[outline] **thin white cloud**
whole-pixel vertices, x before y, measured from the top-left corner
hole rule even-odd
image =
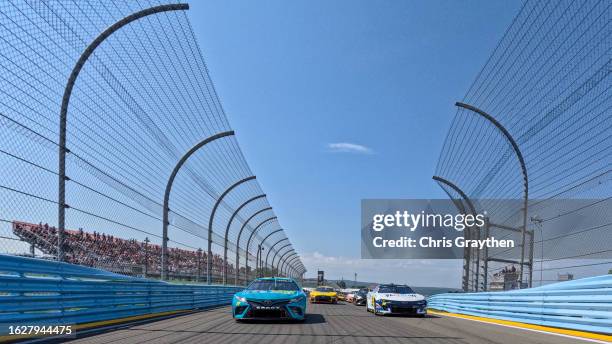
[[[368,154],[372,154],[373,150],[370,148],[359,144],[343,142],[337,143],[329,143],[327,146],[330,152],[347,153]]]

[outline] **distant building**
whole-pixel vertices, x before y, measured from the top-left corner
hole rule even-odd
[[[325,271],[319,270],[318,269],[317,276],[317,285],[319,286],[324,284],[325,283],[324,272]]]
[[[563,274],[558,274],[558,281],[567,281],[572,280],[574,279],[574,275],[570,273],[567,273]]]
[[[500,271],[494,274],[492,279],[489,285],[489,291],[504,291],[508,290],[519,289],[520,286],[519,281],[520,274],[520,270],[518,270],[513,266],[505,267]]]

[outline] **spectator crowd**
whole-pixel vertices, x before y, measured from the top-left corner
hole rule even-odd
[[[161,246],[149,242],[148,238],[143,241],[119,238],[103,233],[85,231],[81,228],[77,230],[65,230],[63,251],[66,262],[86,266],[103,268],[113,270],[113,267],[122,267],[121,272],[140,271],[149,276],[159,276],[161,272]],[[207,253],[201,250],[196,251],[177,248],[168,248],[168,272],[170,276],[185,277],[192,279],[206,275]],[[45,254],[55,256],[57,255],[58,232],[56,228],[42,223],[36,224],[13,221],[13,233],[21,239]],[[212,264],[212,275],[218,278],[223,274],[224,261],[220,255],[214,253]],[[227,267],[228,276],[234,276],[234,265],[230,263]]]

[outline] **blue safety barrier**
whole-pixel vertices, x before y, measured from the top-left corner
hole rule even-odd
[[[0,255],[0,324],[4,325],[2,329],[9,325],[26,325],[30,324],[43,325],[78,324],[172,311],[199,309],[230,304],[234,293],[241,291],[243,287],[234,286],[186,284],[176,284],[141,278],[126,276],[97,269],[70,264],[31,258]]]
[[[610,334],[612,333],[612,275],[606,275],[552,284],[534,288],[501,292],[461,293],[450,293],[434,295],[428,298],[428,308],[455,313],[554,327]]]

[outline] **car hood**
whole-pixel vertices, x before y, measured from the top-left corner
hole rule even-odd
[[[300,296],[300,295],[304,295],[303,292],[297,291],[274,291],[252,290],[245,290],[236,294],[236,295],[247,299],[262,300],[277,300],[288,299]]]
[[[420,301],[425,299],[423,295],[417,294],[407,294],[385,293],[379,293],[378,296],[382,299],[393,301]]]
[[[327,292],[313,291],[309,294],[311,295],[318,296],[337,296],[337,293],[335,292]]]

